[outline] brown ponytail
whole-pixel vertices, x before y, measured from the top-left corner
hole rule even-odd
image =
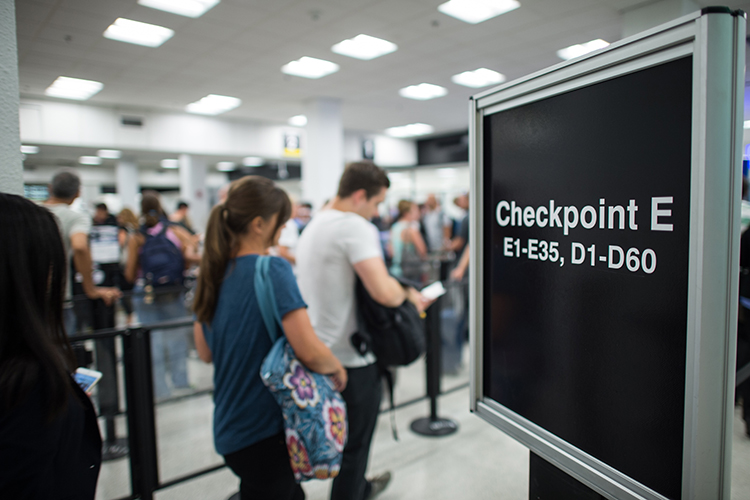
[[[274,214],[278,214],[276,226],[271,234],[275,235],[276,231],[287,222],[291,213],[291,205],[288,195],[270,180],[259,176],[246,176],[232,183],[225,202],[214,207],[211,212],[207,226],[202,257],[193,308],[199,322],[210,322],[213,318],[218,300],[219,292],[230,261],[238,250],[241,237],[247,232],[251,222],[259,216],[266,220],[271,219]]]
[[[141,213],[146,227],[150,228],[156,226],[161,218],[166,218],[166,215],[161,205],[158,193],[155,191],[147,190],[142,192],[141,207]]]

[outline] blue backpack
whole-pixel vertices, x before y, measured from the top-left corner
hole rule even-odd
[[[173,286],[179,286],[183,285],[184,259],[181,251],[167,236],[169,224],[166,220],[159,221],[163,226],[161,231],[155,235],[149,234],[144,226],[141,231],[145,238],[145,242],[141,250],[140,263],[144,278],[154,287]]]

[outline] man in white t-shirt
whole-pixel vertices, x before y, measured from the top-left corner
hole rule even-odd
[[[69,274],[69,265],[72,258],[77,271],[81,274],[84,293],[91,299],[102,299],[107,305],[111,305],[122,293],[116,288],[99,287],[95,286],[92,276],[92,260],[88,240],[92,222],[88,215],[72,210],[70,206],[80,193],[80,179],[75,172],[67,170],[60,170],[55,174],[49,187],[50,197],[44,204],[46,208],[56,216],[66,253],[66,270],[67,280],[65,286],[64,322],[67,334],[71,335],[75,334],[76,326],[75,315],[73,311],[72,296],[72,278]]]
[[[373,497],[385,487],[390,478],[390,472],[367,481],[365,477],[370,446],[378,415],[382,393],[381,381],[375,358],[370,352],[362,356],[352,346],[350,338],[357,329],[356,321],[355,282],[358,275],[374,300],[384,305],[394,307],[409,299],[422,311],[426,300],[413,288],[406,289],[388,274],[383,258],[377,231],[369,221],[375,215],[390,183],[383,170],[368,161],[348,165],[342,175],[337,195],[328,208],[316,214],[302,233],[297,246],[297,278],[302,295],[308,306],[309,315],[316,333],[331,349],[348,371],[348,384],[342,395],[347,404],[349,435],[339,476],[332,483],[331,500],[362,500]]]

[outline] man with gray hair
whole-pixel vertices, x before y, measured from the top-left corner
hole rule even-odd
[[[69,207],[80,194],[80,179],[74,171],[68,170],[60,170],[55,174],[49,187],[49,197],[45,204],[46,208],[56,216],[65,249],[68,263],[72,257],[76,270],[81,274],[83,290],[87,297],[91,299],[102,299],[107,305],[111,305],[122,293],[116,288],[96,287],[93,282],[92,271],[92,260],[88,242],[89,232],[92,224],[91,219],[86,215],[73,210]],[[71,335],[75,333],[76,323],[72,302],[72,280],[67,269],[68,275],[65,287],[65,298],[64,321],[67,334]]]

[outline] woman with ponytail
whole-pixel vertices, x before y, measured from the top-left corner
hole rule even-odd
[[[268,248],[277,244],[281,229],[290,216],[291,206],[288,196],[269,179],[249,175],[232,183],[226,201],[213,208],[208,223],[194,304],[197,320],[194,329],[196,347],[202,360],[214,363],[214,438],[217,452],[223,455],[227,464],[241,480],[240,492],[243,499],[253,498],[295,500],[304,499],[304,492],[294,479],[285,442],[282,414],[279,406],[260,378],[260,365],[273,346],[262,319],[254,287],[255,266],[259,256],[267,253]],[[346,386],[346,371],[338,360],[315,334],[289,263],[279,257],[271,257],[270,277],[273,281],[275,297],[285,334],[298,359],[311,370],[332,376],[339,392]]]
[[[161,205],[158,193],[144,190],[141,201],[142,225],[139,232],[135,233],[128,243],[128,257],[124,274],[127,281],[135,284],[133,303],[141,324],[149,325],[187,316],[184,303],[183,274],[186,268],[198,262],[200,258],[194,248],[192,237],[184,228],[170,223]],[[151,329],[151,348],[154,394],[156,401],[162,401],[171,396],[173,390],[185,389],[189,387],[187,364],[189,328]]]

